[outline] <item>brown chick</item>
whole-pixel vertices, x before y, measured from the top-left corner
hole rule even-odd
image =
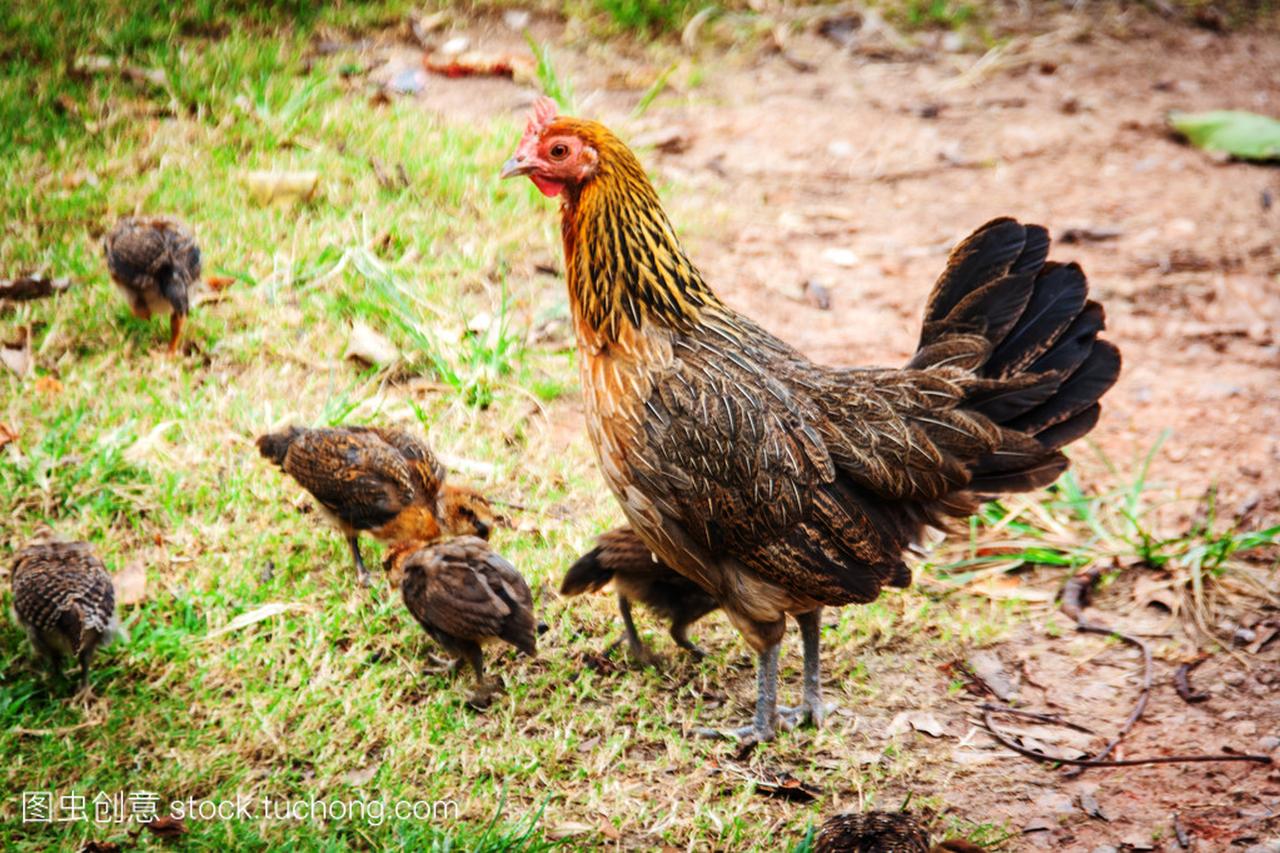
[[[835,815],[824,822],[815,840],[814,853],[948,853],[981,853],[982,848],[962,839],[952,839],[930,846],[929,833],[915,816],[907,812],[870,811]]]
[[[357,537],[364,531],[383,541],[436,541],[446,532],[455,535],[474,535],[487,539],[493,523],[493,513],[486,500],[474,490],[444,484],[445,469],[427,445],[404,431],[369,427],[309,428],[293,427],[257,438],[260,454],[273,462],[316,498],[326,516],[346,536],[361,585],[368,586],[372,580],[362,558]]]
[[[567,572],[560,588],[561,595],[572,596],[599,591],[611,583],[616,593],[630,651],[633,657],[642,662],[651,663],[656,659],[639,637],[634,624],[631,607],[632,602],[639,602],[669,623],[672,639],[699,660],[706,654],[687,637],[688,626],[720,607],[716,600],[697,585],[658,560],[631,527],[619,527],[598,537],[596,547],[579,558]]]
[[[485,540],[471,536],[464,536],[434,545],[410,541],[393,543],[383,562],[393,588],[399,585],[406,607],[433,639],[455,658],[455,672],[465,660],[474,671],[478,688],[469,701],[476,706],[485,705],[497,686],[485,681],[482,646],[501,639],[528,656],[536,655],[536,634],[531,590],[522,576],[505,558],[493,551]]]
[[[126,217],[118,222],[104,240],[104,250],[111,277],[126,298],[134,315],[146,320],[155,315],[170,314],[171,335],[168,350],[170,354],[176,353],[183,325],[190,308],[189,290],[199,280],[201,272],[201,252],[191,232],[176,221],[164,218]]]
[[[115,616],[115,597],[112,582],[102,563],[85,542],[44,541],[29,545],[18,553],[11,574],[15,613],[37,653],[59,672],[63,656],[75,656],[81,664],[81,691],[88,693],[90,661],[98,647],[124,634]]]

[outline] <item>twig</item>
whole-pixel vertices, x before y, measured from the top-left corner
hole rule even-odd
[[[1181,823],[1179,814],[1176,811],[1173,815],[1172,827],[1179,847],[1186,849],[1190,847],[1190,838]]]
[[[1084,726],[1065,720],[1060,714],[1029,711],[992,703],[982,703],[977,706],[979,710],[997,712],[1042,722],[1051,723],[1075,730],[1083,733],[1094,734],[1094,731]]]
[[[104,721],[100,719],[92,719],[70,726],[47,729],[31,729],[15,727],[9,730],[18,735],[37,737],[60,736],[99,725]]]
[[[1024,756],[1042,762],[1074,765],[1078,767],[1120,767],[1156,764],[1197,763],[1223,761],[1234,761],[1251,762],[1270,765],[1272,761],[1271,756],[1232,753],[1164,756],[1144,758],[1112,760],[1094,759],[1076,759],[1042,753],[1022,746],[997,729],[991,719],[992,710],[985,710],[983,714],[983,721],[990,734],[1002,745]]]
[[[1174,687],[1179,697],[1189,704],[1199,703],[1211,698],[1207,692],[1193,690],[1189,682],[1189,673],[1207,659],[1206,655],[1194,661],[1182,663],[1177,669],[1174,676]]]

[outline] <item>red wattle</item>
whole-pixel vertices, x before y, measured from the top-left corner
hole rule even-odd
[[[532,181],[541,193],[548,197],[554,197],[560,194],[564,187],[563,183],[546,179],[536,175],[529,175]]]

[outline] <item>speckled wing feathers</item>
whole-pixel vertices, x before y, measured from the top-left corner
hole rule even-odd
[[[162,218],[128,218],[120,221],[104,240],[104,248],[109,270],[114,281],[128,292],[135,306],[148,304],[148,297],[163,296],[178,314],[187,314],[189,309],[188,287],[200,278],[202,263],[200,250],[191,233],[176,222]]]
[[[368,530],[390,522],[415,500],[417,479],[409,463],[400,452],[371,430],[322,429],[305,431],[292,441],[284,458],[283,469],[339,519],[356,530]]]
[[[102,563],[84,542],[56,542],[31,545],[19,552],[12,570],[14,609],[19,619],[28,630],[61,634],[72,653],[77,653],[87,646],[94,645],[113,630],[115,599],[112,582]]]

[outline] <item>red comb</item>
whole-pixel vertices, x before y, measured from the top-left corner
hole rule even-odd
[[[526,136],[539,136],[551,123],[558,116],[558,104],[551,98],[545,95],[538,98],[534,103],[531,109],[526,129]]]

